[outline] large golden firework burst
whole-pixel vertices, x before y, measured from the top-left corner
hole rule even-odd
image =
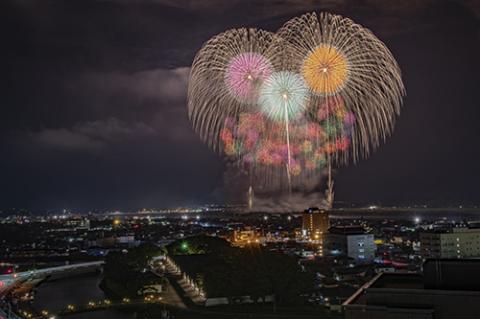
[[[311,52],[308,55],[305,59],[301,69],[301,73],[313,92],[317,94],[329,95],[334,94],[341,90],[347,81],[348,73],[348,64],[347,60],[343,54],[333,46],[326,44],[321,44]]]
[[[323,104],[330,104],[329,100],[342,100],[348,110],[354,113],[356,121],[350,152],[336,153],[332,155],[338,162],[345,163],[350,159],[356,160],[361,156],[367,157],[372,149],[377,147],[392,131],[395,118],[399,113],[405,91],[401,78],[401,73],[398,65],[387,47],[367,29],[347,18],[327,13],[309,13],[289,20],[277,33],[284,42],[277,42],[273,44],[284,47],[289,46],[291,68],[302,75],[314,98],[312,108],[314,113],[317,106]]]

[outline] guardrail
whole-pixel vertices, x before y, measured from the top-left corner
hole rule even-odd
[[[86,268],[101,267],[104,263],[104,261],[96,261],[92,262],[89,262],[67,265],[47,268],[27,271],[8,275],[0,275],[0,297],[5,294],[10,290],[20,283],[28,280],[50,275],[57,273],[59,273]]]
[[[0,309],[0,318],[11,319],[24,319],[13,312],[9,310],[7,310],[7,311],[1,308]]]

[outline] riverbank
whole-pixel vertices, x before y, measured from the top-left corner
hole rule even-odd
[[[93,300],[102,300],[108,297],[100,287],[100,283],[103,276],[99,273],[95,273],[67,278],[53,281],[44,282],[36,288],[35,300],[30,305],[38,311],[46,310],[50,313],[56,313],[64,309],[69,305],[84,305]],[[113,309],[106,309],[93,312],[69,315],[68,318],[75,319],[132,319],[136,316],[134,310],[126,312]]]

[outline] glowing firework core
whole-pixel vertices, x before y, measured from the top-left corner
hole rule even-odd
[[[344,55],[334,47],[330,45],[321,44],[308,54],[308,55],[304,61],[302,69],[302,74],[308,85],[314,93],[322,95],[329,95],[334,94],[343,88],[348,78],[348,62]]]
[[[257,102],[258,98],[258,90],[264,80],[270,76],[272,72],[272,66],[268,59],[258,53],[252,52],[245,52],[233,57],[230,61],[225,72],[225,79],[229,92],[233,97],[241,102],[252,104]]]
[[[285,71],[284,71],[274,73],[265,81],[260,90],[259,104],[263,113],[273,120],[281,121],[298,118],[306,108],[306,104],[308,97],[308,91],[302,78],[297,74]]]

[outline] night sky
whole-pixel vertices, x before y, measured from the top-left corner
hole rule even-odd
[[[402,70],[407,96],[393,135],[369,158],[347,168],[338,169],[336,176],[336,200],[392,204],[427,201],[480,203],[480,105],[479,101],[480,47],[480,4],[476,1],[424,1],[374,0],[350,1],[198,0],[103,1],[83,0],[57,1],[1,0],[0,5],[1,69],[0,164],[0,208],[23,207],[35,209],[92,208],[127,209],[222,202],[224,164],[221,158],[208,149],[191,129],[186,110],[186,95],[189,67],[197,50],[212,36],[229,28],[244,26],[276,30],[291,17],[313,10],[340,13],[371,29],[392,51]]]

